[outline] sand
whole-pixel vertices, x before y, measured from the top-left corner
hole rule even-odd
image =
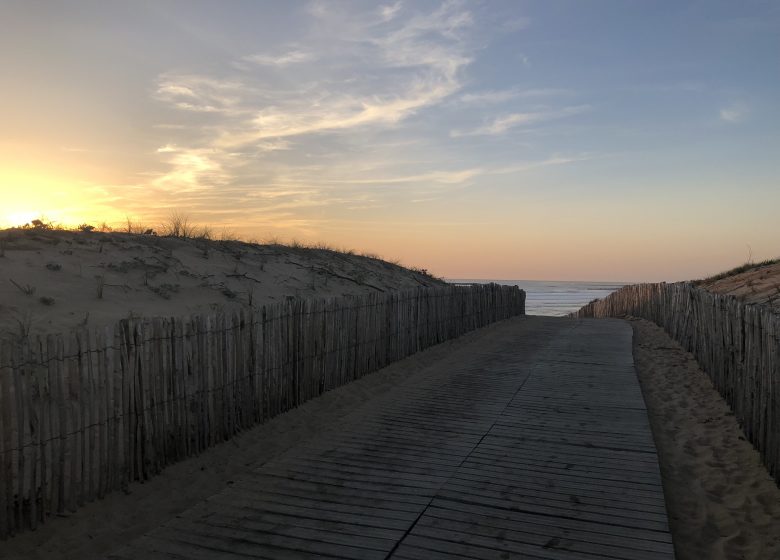
[[[311,249],[282,246],[117,233],[29,230],[0,230],[0,337],[18,337],[22,335],[64,332],[80,325],[103,326],[131,316],[182,316],[244,306],[279,302],[288,297],[335,297],[429,286],[444,285],[442,281],[379,259],[325,249]]]
[[[780,491],[761,462],[759,454],[745,438],[732,412],[714,388],[691,354],[686,352],[657,326],[644,320],[634,320],[632,324],[634,328],[634,359],[645,398],[658,452],[677,560],[755,559],[762,560],[780,558]]]
[[[776,311],[780,312],[780,262],[761,267],[713,281],[699,283],[698,286],[718,294],[731,295],[747,303],[765,304],[771,306]]]

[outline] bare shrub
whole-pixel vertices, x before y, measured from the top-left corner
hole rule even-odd
[[[50,230],[54,229],[54,225],[49,221],[42,217],[41,218],[32,220],[31,225],[32,229],[39,230]]]
[[[197,231],[196,238],[202,240],[212,240],[214,237],[213,233],[213,229],[209,226],[203,226]]]
[[[128,233],[139,235],[154,235],[155,233],[153,229],[148,227],[139,221],[135,221],[128,216],[127,216],[125,220],[125,226],[124,231]]]
[[[189,216],[178,211],[172,211],[167,220],[162,226],[161,230],[164,236],[180,238],[190,238],[195,237],[197,228],[191,221]]]
[[[220,233],[219,238],[220,241],[239,241],[240,239],[236,233],[229,229],[223,228]]]

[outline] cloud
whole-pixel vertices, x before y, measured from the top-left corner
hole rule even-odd
[[[459,102],[467,104],[490,104],[501,103],[516,98],[518,94],[517,90],[510,89],[506,90],[502,90],[486,91],[464,94],[459,97]]]
[[[737,123],[743,122],[747,116],[749,112],[748,108],[743,103],[738,103],[721,109],[719,113],[719,116],[722,121],[734,124]]]
[[[421,110],[439,104],[462,87],[460,71],[470,63],[465,32],[473,23],[471,15],[459,2],[446,2],[433,12],[399,18],[400,5],[391,6],[394,17],[389,23],[385,19],[386,13],[364,15],[356,20],[349,14],[344,16],[346,22],[331,22],[337,15],[332,11],[320,10],[317,4],[310,6],[310,12],[328,20],[328,26],[338,30],[338,38],[329,37],[321,56],[317,61],[305,54],[318,49],[314,44],[280,56],[252,55],[243,59],[278,66],[286,89],[275,88],[251,69],[234,68],[242,75],[227,79],[188,75],[163,75],[155,97],[182,110],[240,116],[239,120],[228,123],[217,132],[212,144],[216,149],[231,150],[268,140],[370,127],[389,128]],[[297,69],[288,71],[284,67],[294,60]],[[340,72],[349,78],[341,80]]]
[[[222,164],[209,154],[209,150],[195,149],[182,149],[171,146],[165,146],[157,151],[169,155],[167,162],[169,170],[154,178],[151,183],[153,187],[178,193],[191,193],[206,190],[226,184],[230,177],[225,171]]]
[[[502,103],[513,99],[522,98],[549,97],[571,94],[570,90],[558,88],[547,88],[529,89],[512,88],[501,90],[490,90],[474,92],[461,95],[458,99],[459,103],[481,105]]]
[[[407,91],[400,94],[378,95],[370,97],[358,97],[347,94],[331,94],[321,102],[307,106],[292,101],[279,106],[272,106],[258,111],[254,118],[241,130],[234,128],[225,131],[215,142],[215,146],[222,148],[242,146],[264,139],[288,137],[350,129],[372,125],[394,125],[419,109],[431,105],[448,94],[449,88],[445,85],[435,86],[422,81],[411,85]]]
[[[496,174],[509,174],[528,171],[534,169],[552,166],[563,165],[591,160],[595,157],[590,154],[581,154],[576,156],[568,156],[554,155],[543,160],[523,162],[509,166],[501,167],[497,167],[490,172]]]
[[[373,196],[364,198],[367,185],[405,185],[403,197],[424,188],[445,190],[466,184],[486,171],[480,168],[449,169],[448,161],[432,161],[396,175],[363,162],[377,153],[381,161],[415,150],[402,128],[417,125],[415,116],[450,99],[464,87],[463,70],[471,64],[473,16],[462,2],[447,1],[428,11],[408,10],[399,2],[378,8],[358,9],[311,3],[307,12],[318,20],[279,51],[270,50],[235,56],[216,72],[166,72],[159,76],[153,97],[174,116],[162,114],[161,123],[174,123],[159,129],[159,168],[147,174],[149,187],[163,204],[181,204],[184,199],[202,212],[214,213],[240,205],[243,211],[252,209],[266,216],[279,211],[287,224],[304,212],[331,205],[369,205],[375,209],[385,204],[396,190],[369,189]],[[394,165],[402,165],[402,158],[394,158]]]
[[[339,178],[326,181],[328,183],[348,184],[357,185],[379,185],[413,183],[435,183],[452,185],[462,183],[484,173],[483,168],[470,168],[459,170],[440,170],[418,174],[394,176],[354,178]]]
[[[273,140],[258,142],[255,146],[259,151],[264,152],[270,152],[284,150],[288,150],[292,149],[293,145],[290,141],[279,139],[277,140]]]
[[[437,185],[460,185],[480,176],[510,174],[523,172],[543,167],[569,164],[593,159],[592,154],[582,154],[571,156],[556,155],[544,159],[521,162],[508,166],[487,166],[445,170],[438,170],[427,172],[396,175],[388,175],[376,176],[369,173],[372,169],[368,166],[360,171],[360,176],[356,177],[344,174],[343,170],[336,170],[336,177],[321,177],[319,182],[323,185],[335,184],[348,185],[386,185],[417,184],[430,186]],[[324,170],[311,169],[308,176],[305,174],[287,178],[292,181],[308,181],[315,175],[321,174]]]
[[[246,85],[236,80],[224,80],[198,75],[163,74],[159,77],[156,91],[154,97],[158,100],[169,104],[180,110],[207,113],[234,113],[238,111],[241,98],[245,95]]]
[[[380,6],[379,12],[383,21],[389,21],[395,18],[398,14],[402,8],[402,2],[398,1],[391,5],[386,5]]]
[[[513,113],[497,117],[490,123],[474,129],[465,131],[457,130],[451,131],[450,136],[454,138],[467,136],[490,135],[497,135],[502,134],[509,130],[520,126],[548,120],[563,118],[579,114],[590,110],[590,106],[584,105],[567,107],[556,110],[549,110],[519,113]]]
[[[311,61],[316,58],[313,53],[298,49],[294,49],[279,55],[259,54],[248,55],[243,58],[245,61],[260,65],[282,67],[294,64],[298,64]]]

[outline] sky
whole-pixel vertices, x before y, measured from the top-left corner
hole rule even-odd
[[[747,261],[780,257],[780,3],[772,1],[476,1],[166,1],[0,1],[0,227],[16,226],[40,216],[65,225],[134,222],[156,227],[177,211],[197,222],[250,239],[319,242],[378,254],[450,278],[646,281],[694,279]]]

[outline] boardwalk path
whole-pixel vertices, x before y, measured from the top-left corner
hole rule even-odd
[[[310,558],[405,559],[521,558],[564,559],[623,558],[630,559],[673,558],[659,471],[642,395],[632,366],[631,327],[619,320],[518,319],[480,348],[461,351],[344,418],[322,437],[297,447],[257,469],[255,473],[109,556],[114,559],[190,558],[194,559],[235,558],[302,559]]]

